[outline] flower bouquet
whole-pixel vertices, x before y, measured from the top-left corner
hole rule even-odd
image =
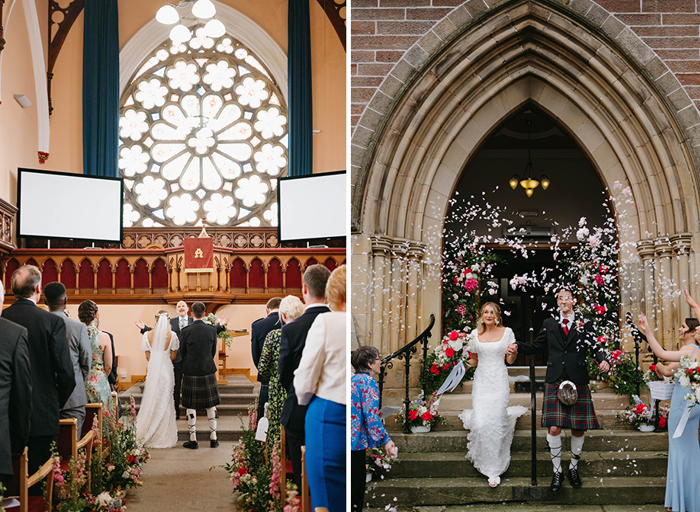
[[[610,370],[608,376],[610,386],[617,395],[628,395],[630,398],[630,403],[632,403],[632,396],[636,391],[636,385],[637,379],[641,377],[642,373],[637,366],[632,353],[617,349],[610,352],[609,360],[611,364]],[[596,369],[598,364],[595,364]]]
[[[446,420],[439,415],[435,402],[437,398],[434,391],[430,398],[426,401],[421,393],[417,399],[409,403],[408,412],[408,425],[413,433],[425,432],[429,432],[434,425],[440,423],[446,423]],[[406,421],[406,412],[405,407],[402,407],[397,414],[395,420],[400,425],[405,425]]]
[[[369,480],[373,477],[380,476],[383,480],[384,474],[391,470],[393,463],[398,461],[398,459],[387,456],[385,451],[381,448],[373,448],[366,450],[366,472]]]
[[[217,338],[222,339],[223,343],[225,343],[226,347],[230,349],[232,336],[227,329],[217,333]],[[211,313],[207,315],[201,320],[210,325],[218,325],[219,318],[213,313]]]
[[[448,335],[444,336],[441,342],[425,360],[425,369],[423,377],[423,382],[426,393],[432,393],[440,388],[454,367],[461,361],[465,366],[467,371],[461,382],[473,379],[475,368],[468,365],[467,361],[472,355],[466,348],[468,344],[468,335],[464,332],[453,330]]]
[[[690,403],[689,407],[693,407],[700,403],[700,362],[693,361],[687,356],[682,356],[680,363],[680,367],[676,373],[677,380],[684,388],[688,388],[690,390],[684,398],[684,401],[688,401]]]
[[[643,431],[653,431],[655,422],[655,413],[652,408],[651,417],[649,405],[642,403],[636,405],[629,407],[616,415],[619,422],[627,425],[631,425]],[[659,406],[659,426],[662,430],[667,427],[667,423],[669,411],[669,407],[665,406]]]

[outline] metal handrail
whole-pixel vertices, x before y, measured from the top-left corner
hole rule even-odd
[[[431,313],[428,327],[412,341],[390,355],[382,359],[378,385],[379,387],[379,408],[381,408],[385,370],[393,368],[392,360],[396,358],[404,359],[405,373],[406,378],[404,403],[405,407],[405,416],[404,433],[410,433],[408,413],[410,401],[409,394],[409,384],[410,362],[412,357],[418,350],[416,346],[419,342],[423,344],[423,357],[421,361],[421,384],[425,392],[425,383],[424,379],[425,369],[425,361],[427,357],[428,343],[428,339],[432,336],[431,331],[435,323],[435,315]]]

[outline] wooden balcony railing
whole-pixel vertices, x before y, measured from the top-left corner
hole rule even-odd
[[[21,265],[30,264],[37,266],[42,272],[42,284],[58,280],[66,286],[71,302],[93,299],[105,303],[174,303],[195,293],[215,295],[217,304],[234,303],[264,303],[274,295],[301,294],[302,274],[308,266],[318,263],[323,264],[332,270],[346,261],[346,248],[245,248],[215,247],[214,273],[205,280],[201,288],[198,275],[186,275],[182,266],[182,248],[170,248],[145,249],[16,249],[7,254],[0,254],[0,268],[7,291],[6,304],[14,300],[9,284],[12,273]]]
[[[16,245],[14,242],[14,225],[17,208],[13,205],[1,199],[0,200],[0,255],[8,252],[14,249]],[[0,15],[2,12],[1,6],[2,4],[2,0],[0,0]],[[2,19],[0,16],[0,24]],[[2,34],[0,33],[0,39]]]

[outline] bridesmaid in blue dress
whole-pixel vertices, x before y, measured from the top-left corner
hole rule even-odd
[[[700,407],[693,407],[681,436],[674,439],[673,437],[686,407],[685,396],[690,392],[676,381],[672,398],[668,422],[669,448],[668,459],[666,492],[664,505],[672,512],[694,512],[700,510],[700,488],[697,484],[697,479],[700,474],[700,445],[698,439],[698,431],[700,420]],[[688,356],[694,361],[700,361],[700,349],[697,338],[700,337],[700,333],[697,328],[699,321],[689,318],[679,330],[681,339],[687,343],[677,351],[665,351],[655,338],[644,315],[640,315],[640,327],[644,332],[651,348],[656,356],[667,361],[678,362],[684,356]],[[677,362],[669,365],[657,365],[657,371],[662,375],[671,375],[678,366]],[[698,314],[697,304],[688,293],[686,288],[686,300]]]

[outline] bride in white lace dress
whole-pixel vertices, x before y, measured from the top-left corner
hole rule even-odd
[[[467,457],[478,471],[488,477],[489,486],[496,487],[500,482],[500,475],[506,471],[510,462],[510,450],[516,421],[518,417],[527,412],[526,408],[522,406],[508,407],[510,389],[505,359],[510,365],[515,361],[516,353],[506,354],[509,344],[516,343],[512,330],[502,325],[499,305],[489,302],[482,306],[478,327],[469,336],[468,350],[473,354],[470,364],[477,365],[474,375],[472,393],[472,410],[465,410],[458,416],[463,422],[464,428],[470,431],[468,435]]]
[[[167,311],[161,310],[156,315],[157,323],[155,329],[144,333],[142,341],[142,348],[145,352],[149,364],[141,402],[136,422],[138,437],[143,438],[145,446],[152,448],[171,448],[177,444],[177,429],[173,399],[174,379],[174,372],[172,362],[176,355],[179,347],[179,340],[177,336],[171,329]]]

